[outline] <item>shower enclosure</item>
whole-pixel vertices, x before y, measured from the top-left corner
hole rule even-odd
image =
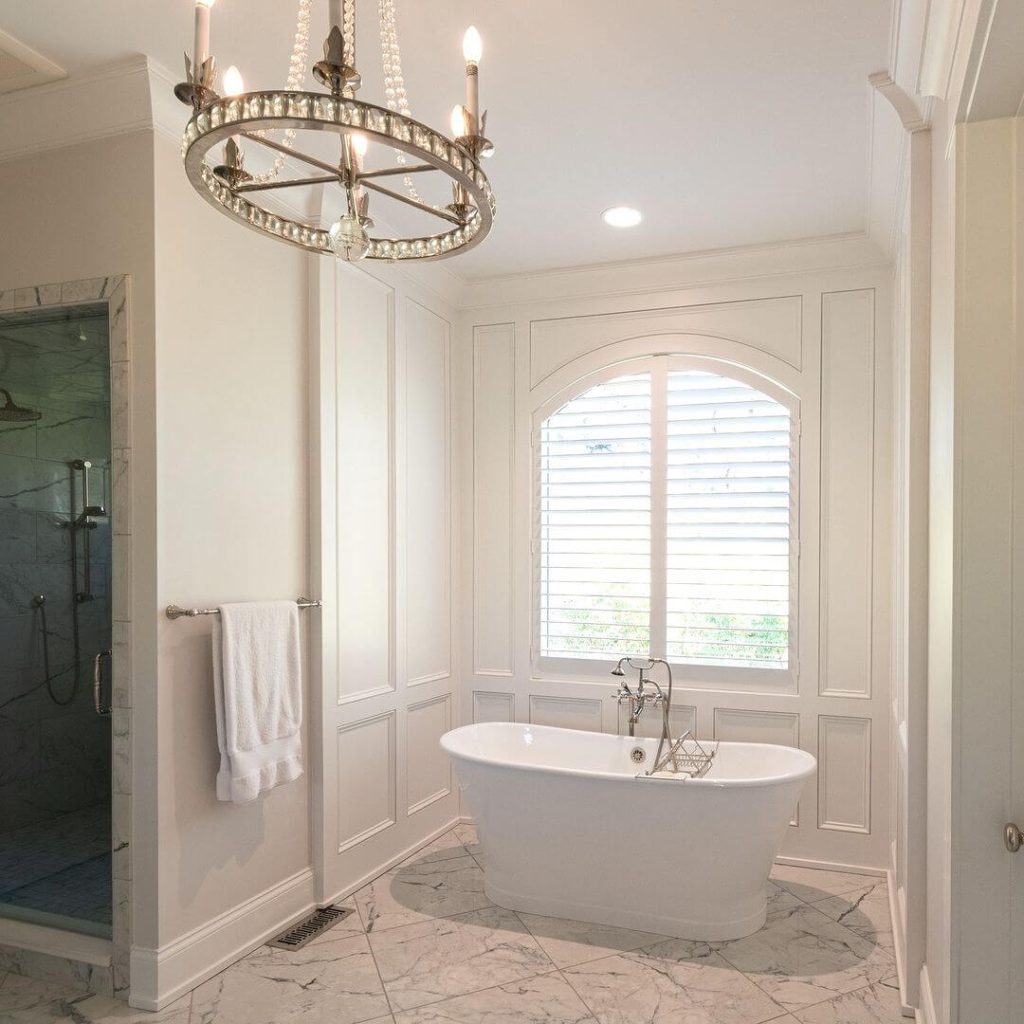
[[[101,936],[111,934],[111,745],[108,683],[111,641],[110,418],[110,353],[107,303],[0,314],[0,915]]]

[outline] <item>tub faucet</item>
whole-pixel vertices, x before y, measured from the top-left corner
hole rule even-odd
[[[667,664],[658,659],[634,659],[626,657],[620,659],[611,675],[624,679],[615,694],[618,705],[625,701],[629,701],[628,736],[634,737],[636,725],[646,705],[661,706],[663,710],[663,727],[667,728],[668,703],[660,685],[644,675],[656,664]],[[623,664],[638,671],[638,679],[635,691],[624,681],[625,674]],[[653,687],[653,692],[645,691],[645,686]]]

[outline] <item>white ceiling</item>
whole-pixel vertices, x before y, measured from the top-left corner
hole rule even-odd
[[[892,0],[646,0],[632,4],[600,0],[397,0],[398,23],[412,114],[446,131],[451,106],[462,99],[461,35],[474,22],[485,39],[480,92],[497,152],[487,167],[500,204],[494,231],[480,247],[452,266],[473,278],[863,231],[868,226],[870,143],[868,74],[887,66]],[[192,33],[192,0],[0,0],[0,28],[74,73],[143,53],[177,73]],[[213,49],[221,67],[238,63],[252,88],[284,84],[296,6],[288,0],[218,0],[213,10]],[[362,99],[381,101],[376,0],[357,0]],[[622,203],[642,209],[644,224],[628,231],[609,228],[599,220],[602,209]],[[326,25],[327,0],[314,0],[314,26]]]

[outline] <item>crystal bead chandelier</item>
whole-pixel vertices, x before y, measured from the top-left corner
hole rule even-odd
[[[245,91],[238,69],[229,66],[222,79],[222,95],[215,90],[216,61],[210,53],[210,18],[214,0],[196,0],[193,58],[185,57],[186,80],[175,87],[175,96],[194,110],[183,135],[182,152],[187,176],[201,196],[219,210],[253,230],[313,252],[352,261],[371,259],[396,261],[447,259],[478,244],[491,228],[496,207],[491,186],[480,164],[494,149],[485,136],[486,114],[479,111],[478,70],[482,47],[479,34],[472,26],[465,35],[466,102],[452,109],[451,138],[411,118],[402,72],[393,0],[379,0],[385,107],[356,99],[361,80],[355,65],[355,0],[329,0],[330,24],[321,59],[312,72],[326,92],[305,92],[312,0],[299,0],[296,34],[285,90]],[[343,212],[330,227],[265,204],[272,195],[292,197],[296,190],[333,187],[342,191]],[[379,219],[386,219],[385,203],[412,208],[440,223],[408,236],[375,238],[369,210],[372,197]],[[416,188],[440,174],[451,182],[451,202],[429,203]],[[262,150],[273,155],[273,165],[259,174],[245,168],[246,151]],[[372,144],[373,154],[385,157],[384,166],[367,166]]]

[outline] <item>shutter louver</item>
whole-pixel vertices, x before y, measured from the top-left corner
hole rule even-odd
[[[661,368],[599,384],[560,408],[541,424],[539,436],[539,651],[543,658],[611,660],[627,654],[662,654],[675,664],[786,670],[790,664],[791,632],[792,477],[795,461],[792,413],[787,406],[744,382],[701,369],[676,370]],[[665,651],[650,652],[651,635],[665,638]]]
[[[789,660],[790,489],[792,429],[789,409],[744,383],[707,372],[687,371],[668,374],[667,419],[667,567],[666,620],[667,656],[671,661],[747,667],[786,668]]]
[[[651,454],[651,375],[641,374],[598,385],[562,407],[542,424],[540,442],[540,644],[543,657],[608,658],[648,652],[650,640]]]

